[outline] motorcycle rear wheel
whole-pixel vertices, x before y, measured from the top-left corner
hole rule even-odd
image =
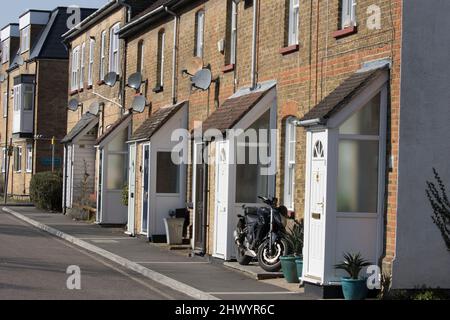
[[[280,257],[288,255],[289,251],[288,245],[285,240],[279,240],[274,243],[274,247],[275,253],[271,256],[269,256],[269,239],[267,239],[259,246],[258,253],[258,262],[261,268],[268,272],[278,272],[281,268],[281,262]]]

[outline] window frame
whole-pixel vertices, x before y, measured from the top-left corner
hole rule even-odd
[[[83,44],[81,46],[80,59],[79,78],[79,88],[82,89],[84,88],[84,84],[85,66],[86,44],[84,41]]]
[[[355,27],[357,26],[356,9],[356,4],[357,6],[356,0],[341,0],[341,17],[340,26],[341,30],[348,28]]]
[[[2,42],[2,55],[1,60],[2,64],[5,64],[9,62],[10,56],[10,40],[9,38],[3,41]]]
[[[230,24],[229,29],[230,27],[229,34],[229,53],[228,64],[234,65],[236,64],[237,48],[237,13],[238,15],[237,8],[238,8],[236,3],[234,0],[230,0],[231,4],[230,10]]]
[[[88,86],[92,86],[93,84],[94,62],[95,52],[95,41],[94,39],[90,39],[89,46],[89,51],[88,78]]]
[[[157,65],[157,82],[156,87],[161,91],[163,90],[164,86],[164,75],[165,53],[165,30],[163,29],[158,32],[158,38]]]
[[[300,0],[289,0],[289,4],[288,27],[288,35],[287,39],[288,43],[288,46],[298,45],[299,43],[299,29],[300,21],[299,23],[300,15]]]
[[[104,80],[106,73],[106,30],[103,30],[101,34],[101,44],[100,57],[99,76],[100,81],[104,81]]]
[[[22,155],[23,157],[22,150],[22,146],[15,146],[14,149],[14,172],[17,173],[21,173],[22,171]]]
[[[136,72],[140,72],[142,76],[144,69],[144,57],[145,49],[144,40],[140,40],[138,43],[137,52],[137,68]]]
[[[205,19],[205,10],[201,9],[201,10],[197,11],[195,18],[195,46],[194,55],[197,57],[203,58],[204,56],[204,46],[205,42],[204,41]]]
[[[8,114],[8,95],[9,95],[8,91],[4,91],[2,95],[2,100],[3,114],[3,118],[7,118]]]
[[[120,75],[120,41],[119,37],[118,32],[120,28],[120,23],[117,23],[111,27],[110,32],[110,36],[109,57],[109,72],[114,72],[119,75]]]
[[[30,26],[28,26],[20,30],[20,48],[21,54],[22,54],[29,51],[30,49]],[[26,34],[26,38],[25,36]]]
[[[285,165],[284,180],[285,178],[284,187],[284,204],[288,209],[293,211],[295,207],[295,190],[296,182],[295,184],[296,176],[295,177],[296,169],[296,154],[297,132],[297,128],[294,117],[290,117],[285,120],[286,125],[285,132]]]
[[[79,89],[79,69],[80,47],[78,46],[72,50],[71,71],[71,91],[75,91]]]
[[[27,173],[31,173],[33,169],[33,146],[30,142],[26,147],[26,171]]]
[[[27,83],[22,83],[21,85],[20,83],[21,89],[20,87],[21,91],[20,111],[23,112],[32,112],[34,109],[34,100],[35,88],[33,84]],[[31,92],[31,108],[29,109],[25,109],[24,103],[25,101],[25,94],[28,93],[29,93],[28,90],[29,88]]]

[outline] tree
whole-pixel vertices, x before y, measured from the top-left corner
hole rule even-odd
[[[431,205],[433,212],[432,218],[435,225],[439,228],[448,250],[450,251],[450,202],[446,190],[445,186],[436,169],[433,167],[435,182],[431,182],[427,181],[427,188],[426,193]]]

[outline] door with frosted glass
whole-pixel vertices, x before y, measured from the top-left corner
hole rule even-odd
[[[324,220],[325,208],[326,164],[326,132],[314,132],[312,135],[311,168],[309,186],[310,190],[309,209],[309,251],[309,255],[307,264],[308,276],[312,276],[321,279],[323,273],[324,253]]]

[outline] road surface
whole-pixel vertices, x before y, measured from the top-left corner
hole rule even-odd
[[[32,299],[37,300],[45,299],[80,300],[100,299],[125,300],[131,299],[142,300],[168,300],[189,299],[189,297],[158,284],[138,274],[132,272],[41,231],[1,211],[0,216],[0,300]],[[81,273],[78,278],[78,269]]]

